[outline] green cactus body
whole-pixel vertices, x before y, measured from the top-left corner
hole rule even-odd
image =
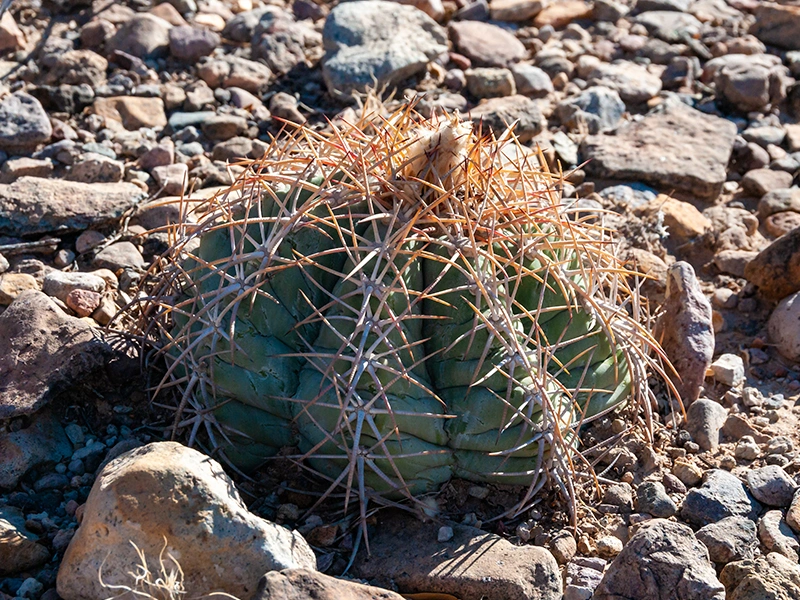
[[[481,482],[532,485],[546,475],[563,476],[569,453],[576,448],[576,425],[632,399],[632,360],[643,360],[650,342],[631,337],[636,321],[608,289],[617,288],[619,264],[581,224],[570,223],[562,206],[546,194],[529,196],[519,177],[540,177],[519,167],[482,179],[481,163],[494,160],[492,141],[483,148],[469,135],[467,148],[446,161],[433,158],[408,177],[408,167],[423,164],[402,154],[400,142],[351,134],[348,142],[361,148],[356,152],[329,141],[325,160],[314,152],[254,167],[249,184],[235,188],[244,199],[218,203],[189,235],[200,247],[174,258],[172,297],[164,353],[184,393],[220,454],[240,469],[251,470],[286,447],[299,448],[299,457],[333,484],[390,497],[414,497],[434,491],[454,476]],[[504,199],[487,210],[470,196]],[[448,173],[431,173],[448,165]]]

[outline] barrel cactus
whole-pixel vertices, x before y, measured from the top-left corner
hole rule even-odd
[[[331,125],[329,133],[303,128],[276,140],[262,160],[240,163],[244,170],[230,188],[191,209],[196,218],[178,225],[175,243],[151,275],[137,327],[154,341],[168,368],[158,391],[175,390],[175,427],[241,471],[253,471],[285,448],[330,484],[363,502],[421,498],[452,478],[527,486],[518,508],[529,506],[546,482],[554,482],[571,497],[579,447],[580,426],[623,405],[648,419],[652,395],[647,376],[661,364],[657,345],[648,332],[633,279],[617,257],[610,233],[560,199],[556,178],[543,167],[543,157],[517,143],[510,131],[500,138],[478,135],[470,123],[451,116],[424,120],[408,108],[388,116]]]

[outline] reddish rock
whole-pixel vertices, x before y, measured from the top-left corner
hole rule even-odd
[[[101,294],[92,291],[80,289],[74,289],[66,296],[66,305],[76,313],[80,317],[88,317],[97,309],[101,302],[102,298]]]

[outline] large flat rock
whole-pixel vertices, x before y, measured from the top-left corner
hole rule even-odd
[[[461,600],[479,600],[483,598],[510,600],[560,600],[562,596],[561,579],[555,558],[545,548],[534,546],[516,546],[496,535],[472,527],[453,525],[453,538],[446,542],[437,542],[438,524],[424,523],[405,514],[387,513],[382,516],[374,534],[370,534],[370,558],[363,551],[353,566],[355,575],[385,587],[395,584],[401,593],[434,592],[454,595]]]
[[[589,135],[581,145],[582,160],[589,161],[586,168],[594,176],[606,179],[644,182],[667,191],[680,191],[700,199],[711,200],[718,196],[726,179],[726,167],[730,158],[737,129],[732,122],[706,114],[680,103],[673,103],[663,111],[651,113],[641,120],[619,129],[616,135]]]
[[[6,419],[34,412],[43,406],[57,393],[72,383],[104,365],[111,353],[111,348],[99,338],[97,331],[80,319],[66,315],[46,294],[31,290],[22,293],[0,316],[0,419]]]
[[[11,184],[0,186],[0,234],[15,236],[26,236],[52,232],[77,231],[118,219],[126,211],[146,197],[146,193],[135,185],[127,182],[113,183],[86,183],[31,177],[22,177]]]

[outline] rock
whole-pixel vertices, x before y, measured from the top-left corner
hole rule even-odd
[[[725,600],[724,588],[717,578],[706,549],[695,537],[691,529],[685,525],[661,519],[655,519],[642,525],[606,571],[592,598],[596,600],[617,600],[623,598],[646,598],[656,600]]]
[[[601,580],[606,563],[606,559],[598,558],[576,557],[567,564],[565,581],[566,585],[563,600],[590,600],[592,594]]]
[[[757,5],[755,13],[755,21],[748,32],[767,44],[790,50],[800,50],[800,7],[795,5],[766,2],[762,2]]]
[[[292,95],[282,92],[278,92],[270,98],[269,109],[273,116],[293,123],[302,124],[306,122],[305,116],[299,111],[297,99]]]
[[[794,600],[800,597],[800,567],[782,555],[775,553],[770,553],[763,557],[730,563],[720,572],[720,580],[725,586],[727,593],[726,600]]]
[[[322,66],[324,79],[330,93],[335,96],[348,97],[355,91],[362,92],[368,87],[393,85],[424,70],[428,62],[447,51],[447,36],[445,30],[423,12],[411,6],[375,0],[342,3],[333,9],[327,19],[323,31],[323,45],[327,53]]]
[[[79,50],[72,50],[56,55],[54,63],[49,67],[45,81],[52,84],[61,85],[75,85],[86,84],[96,88],[106,83],[106,72],[108,68],[108,61],[103,57],[92,50],[81,49]]]
[[[685,191],[699,198],[709,200],[717,197],[726,179],[726,167],[731,154],[737,129],[733,123],[698,111],[682,104],[671,104],[662,112],[651,113],[643,119],[619,130],[615,136],[601,135],[589,135],[581,145],[582,160],[589,160],[586,168],[589,173],[605,178],[639,181],[675,190]]]
[[[38,543],[38,537],[26,529],[25,524],[26,520],[24,514],[20,510],[10,506],[0,505],[0,575],[11,576],[27,571],[39,566],[48,561],[50,554],[46,547]]]
[[[25,157],[7,160],[2,166],[0,178],[0,183],[10,183],[23,176],[42,177],[48,177],[53,174],[55,167],[54,163],[52,159],[36,159]]]
[[[391,591],[361,584],[353,581],[342,580],[308,569],[287,569],[282,571],[272,571],[263,576],[259,582],[257,592],[253,595],[252,600],[300,600],[304,599],[315,600],[402,600],[402,596]]]
[[[79,272],[66,272],[57,270],[53,270],[45,276],[43,283],[43,292],[49,296],[57,298],[64,303],[68,294],[74,290],[82,290],[103,293],[106,289],[106,281],[101,277],[93,273]]]
[[[490,15],[492,20],[506,22],[521,22],[526,21],[534,17],[542,10],[544,3],[542,0],[492,0],[489,4]]]
[[[537,102],[521,95],[514,95],[501,98],[496,98],[483,101],[470,111],[470,117],[474,124],[482,124],[485,132],[491,130],[498,137],[504,133],[508,126],[516,122],[514,132],[520,142],[524,144],[540,133],[546,126],[546,121]]]
[[[527,53],[523,44],[511,33],[495,25],[470,20],[455,21],[450,24],[450,36],[457,51],[470,59],[475,66],[500,67],[507,67],[525,57]]]
[[[635,209],[635,214],[644,216],[657,217],[661,213],[664,225],[667,229],[670,238],[682,243],[689,241],[703,234],[712,227],[712,223],[692,204],[675,199],[665,194],[660,194],[645,206]]]
[[[23,49],[26,43],[24,35],[15,22],[11,12],[5,12],[0,19],[0,52],[13,51]]]
[[[86,323],[68,316],[46,295],[37,291],[28,291],[22,293],[0,316],[0,413],[0,419],[6,419],[35,412],[68,385],[86,376],[104,365],[110,354],[110,349]]]
[[[726,353],[717,358],[710,366],[715,380],[728,386],[733,387],[738,387],[744,383],[745,377],[744,364],[742,358],[737,355]]]
[[[86,183],[114,183],[119,182],[123,179],[125,171],[124,163],[96,153],[87,153],[80,156],[78,161],[71,168],[69,173],[66,178],[71,181]]]
[[[601,557],[609,559],[616,557],[623,549],[623,544],[621,540],[614,536],[604,536],[597,540],[596,545],[597,552]]]
[[[6,273],[0,277],[0,306],[9,306],[19,295],[28,290],[39,290],[39,283],[32,275],[25,273]]]
[[[765,513],[759,521],[758,526],[758,534],[761,542],[767,550],[780,553],[796,563],[798,559],[798,552],[800,549],[800,543],[786,523],[783,520],[783,513],[779,510],[770,510]]]
[[[110,245],[99,252],[94,258],[93,265],[98,268],[105,268],[115,272],[120,269],[130,268],[135,269],[143,269],[146,264],[141,254],[134,244],[128,241],[121,241]]]
[[[489,68],[468,69],[465,73],[467,83],[467,87],[470,93],[477,98],[485,98],[509,96],[516,93],[515,81],[512,73],[509,69]]]
[[[611,0],[596,0],[594,3],[593,14],[594,20],[615,23],[621,18],[627,15],[631,8],[622,3]]]
[[[298,22],[288,13],[275,7],[268,7],[268,11],[263,14],[256,28],[251,45],[253,57],[262,59],[272,71],[281,75],[286,75],[301,66],[308,64],[307,52],[311,55],[315,54],[317,48],[322,46],[322,36],[313,25],[307,22]]]
[[[437,542],[437,529],[404,514],[391,514],[383,513],[378,515],[379,522],[370,538],[371,558],[360,552],[352,569],[355,575],[381,585],[395,584],[402,593],[435,592],[457,596],[461,600],[478,600],[485,597],[509,600],[561,600],[561,580],[556,561],[546,549],[534,546],[517,547],[496,535],[462,525],[453,526],[454,536],[451,541],[443,543]]]
[[[236,87],[241,88],[253,94],[257,94],[265,90],[272,78],[272,73],[268,67],[262,63],[231,55],[226,55],[219,58],[215,58],[201,63],[197,68],[198,76],[212,88],[222,87],[227,88]]]
[[[785,86],[783,82],[788,75],[786,68],[782,66],[778,57],[767,55],[750,56],[746,55],[729,54],[709,61],[704,67],[703,80],[713,82],[718,94],[733,107],[743,112],[762,110],[772,103],[778,103],[785,98]]]
[[[625,105],[616,91],[602,86],[595,86],[587,89],[577,96],[562,101],[556,108],[556,114],[559,120],[571,130],[578,130],[585,126],[590,134],[595,134],[612,130],[616,127],[625,111]]]
[[[572,534],[568,531],[562,531],[555,535],[549,544],[549,548],[550,552],[556,560],[558,564],[562,565],[568,563],[577,554],[577,544]]]
[[[676,514],[677,508],[673,500],[669,497],[663,484],[659,482],[643,482],[637,489],[636,511],[646,513],[657,518],[668,518]]]
[[[800,290],[800,229],[790,232],[774,241],[757,255],[745,268],[745,276],[747,280],[757,286],[761,294],[769,299],[779,300]]]
[[[679,458],[674,461],[672,474],[686,487],[692,487],[698,484],[702,480],[703,472],[700,468],[689,460]]]
[[[541,69],[535,66],[528,64],[516,64],[511,66],[511,71],[513,75],[517,93],[534,98],[544,98],[554,91],[553,85],[549,75]]]
[[[745,250],[723,250],[716,253],[713,260],[714,264],[721,273],[732,275],[739,278],[743,278],[747,264],[757,256],[757,252]]]
[[[152,128],[163,128],[167,123],[163,100],[159,98],[154,98],[127,96],[118,96],[105,98],[96,98],[92,107],[91,111],[108,119],[122,123],[125,128],[132,131],[143,127]]]
[[[637,24],[644,26],[650,34],[668,43],[681,43],[689,36],[699,35],[703,23],[691,14],[671,11],[647,11],[639,14],[634,20]]]
[[[31,417],[28,426],[14,432],[5,432],[0,435],[0,460],[4,466],[0,473],[0,489],[12,489],[16,487],[23,476],[32,469],[41,465],[52,465],[71,455],[72,448],[59,422],[47,411],[43,411]],[[0,408],[4,415],[13,414],[24,414],[19,411],[11,412],[12,407],[3,396],[3,401]]]
[[[735,457],[746,461],[750,461],[754,460],[760,456],[761,452],[759,447],[752,436],[747,435],[742,437],[737,443],[735,447]],[[726,423],[726,430],[731,421],[730,417]]]
[[[776,238],[786,234],[800,226],[800,213],[790,212],[781,212],[769,216],[764,222],[764,228],[769,235]]]
[[[67,296],[65,304],[79,317],[89,317],[100,306],[102,298],[101,294],[92,291],[76,289],[70,292]]]
[[[758,540],[756,536],[756,524],[751,520],[743,517],[733,516],[722,519],[718,522],[706,525],[697,531],[696,536],[708,549],[710,558],[713,562],[719,565],[739,560],[752,559],[758,546]]]
[[[196,28],[189,26],[182,26],[180,27],[173,27],[169,32],[169,46],[171,55],[177,59],[185,62],[192,63],[197,62],[200,58],[211,54],[220,42],[220,36],[216,33],[207,29]]]
[[[778,171],[766,168],[750,170],[745,174],[741,181],[744,191],[759,199],[769,192],[782,189],[788,188],[792,185],[793,178],[792,174],[782,171]]]
[[[188,183],[188,168],[186,164],[176,163],[178,164],[167,165],[155,167],[151,171],[157,186],[167,195],[179,195],[183,194]]]
[[[570,23],[575,20],[587,18],[591,15],[591,6],[581,0],[562,0],[556,3],[551,3],[545,6],[534,19],[534,25],[540,28],[549,25],[555,28],[560,28],[565,27]]]
[[[685,403],[691,403],[699,397],[700,390],[705,378],[705,374],[712,361],[714,346],[714,337],[712,319],[712,310],[708,300],[701,290],[693,269],[688,263],[680,261],[670,266],[667,275],[666,300],[663,306],[663,313],[657,325],[657,334],[661,340],[662,347],[675,368],[679,377],[674,382]]]
[[[786,189],[774,190],[767,193],[761,199],[758,204],[758,217],[763,220],[774,214],[787,211],[800,212],[800,187],[793,187]]]
[[[120,51],[141,59],[149,59],[164,56],[168,51],[170,42],[169,31],[172,26],[166,21],[154,15],[146,13],[141,13],[122,24],[108,42],[109,51]]]
[[[644,67],[628,61],[620,61],[612,64],[601,64],[589,74],[587,83],[592,86],[600,86],[617,91],[624,102],[634,104],[641,104],[656,96],[661,90],[662,85],[660,77],[651,73]]]
[[[747,483],[751,493],[758,501],[769,506],[778,507],[788,507],[792,501],[793,496],[797,486],[784,469],[777,465],[769,465],[747,472]]]
[[[38,100],[29,94],[20,91],[7,96],[0,101],[0,151],[21,151],[33,148],[40,144],[48,141],[52,134],[52,127],[47,114]]]
[[[20,237],[58,231],[78,231],[110,222],[121,217],[124,212],[137,204],[146,194],[138,187],[130,183],[92,184],[27,177],[23,177],[8,185],[0,185],[0,233]]]
[[[739,479],[730,473],[719,469],[713,469],[706,472],[702,486],[698,488],[689,490],[684,500],[680,513],[681,517],[690,523],[699,527],[716,522],[731,516],[740,516],[752,519],[757,515],[760,509],[760,504],[750,496]]]
[[[300,535],[264,520],[248,512],[233,484],[216,461],[173,441],[149,444],[126,453],[109,463],[99,474],[86,503],[82,521],[65,554],[58,573],[57,586],[59,595],[66,600],[103,599],[109,594],[98,580],[99,567],[103,564],[103,579],[107,585],[131,584],[129,572],[139,561],[132,542],[143,552],[155,573],[159,573],[157,559],[167,541],[165,556],[174,555],[181,565],[185,593],[189,596],[200,596],[212,590],[243,598],[252,597],[264,572],[295,568],[314,569],[317,563],[313,552]]]
[[[202,131],[210,140],[224,140],[245,134],[250,130],[246,119],[239,116],[227,114],[221,114],[212,116],[202,122]]]
[[[723,406],[713,400],[703,399],[698,399],[687,409],[687,420],[686,427],[692,438],[703,450],[714,450],[719,446],[721,439],[721,430],[727,418],[728,412]]]
[[[800,493],[795,493],[790,506],[787,512],[786,521],[795,533],[800,533]]]

